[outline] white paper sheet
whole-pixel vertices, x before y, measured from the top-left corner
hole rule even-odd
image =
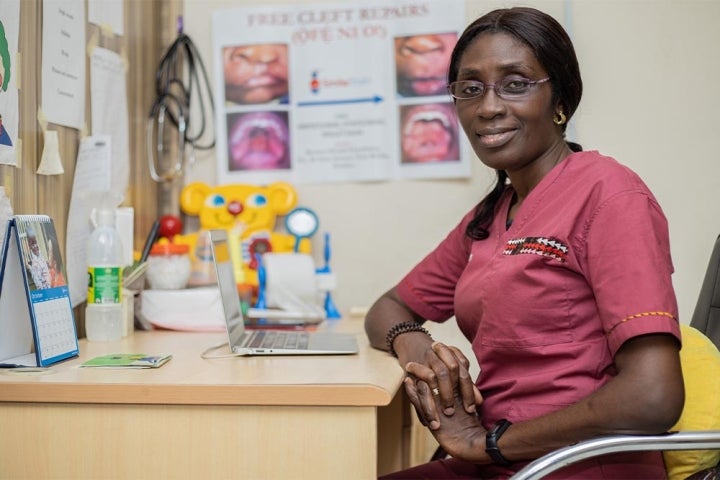
[[[111,191],[123,198],[129,183],[129,142],[126,76],[125,64],[120,56],[111,50],[100,48],[94,48],[91,55],[91,68],[90,72],[92,133],[93,136],[105,134],[110,135],[112,139],[112,152],[111,171],[113,180]]]
[[[123,0],[93,0],[88,2],[88,22],[104,27],[109,27],[115,33],[119,35],[124,35],[124,25],[123,21],[124,17]]]
[[[84,0],[43,0],[42,59],[42,109],[48,122],[79,129],[84,126],[85,98],[85,52],[86,34]]]
[[[86,300],[87,294],[87,277],[86,248],[88,239],[92,231],[92,226],[90,220],[90,213],[93,207],[97,206],[97,192],[110,191],[111,139],[109,135],[87,136],[82,139],[79,149],[68,216],[66,246],[66,267],[68,279],[68,285],[73,306],[77,305]]]

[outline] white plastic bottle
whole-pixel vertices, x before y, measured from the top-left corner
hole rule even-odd
[[[123,309],[121,301],[122,287],[122,268],[124,261],[122,241],[121,236],[115,228],[115,213],[114,209],[103,208],[96,211],[96,226],[87,243],[88,288],[87,303],[85,315],[85,327],[87,339],[91,341],[113,341],[121,339],[123,334]]]

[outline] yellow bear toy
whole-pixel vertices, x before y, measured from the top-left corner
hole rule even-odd
[[[193,262],[198,258],[207,260],[207,246],[203,240],[206,236],[202,234],[203,230],[216,229],[224,229],[228,231],[236,280],[240,284],[258,285],[256,253],[272,252],[291,252],[295,250],[296,238],[288,234],[275,232],[277,218],[290,212],[297,205],[297,195],[294,187],[284,182],[278,182],[265,186],[246,184],[228,184],[213,187],[201,182],[195,182],[185,186],[181,192],[180,205],[183,212],[199,218],[200,231],[174,237],[173,242],[189,245]],[[299,240],[298,251],[304,253],[310,253],[311,245],[309,238],[303,238]]]

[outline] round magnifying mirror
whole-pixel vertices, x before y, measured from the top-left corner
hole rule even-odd
[[[317,215],[310,209],[303,207],[298,207],[287,214],[285,221],[285,225],[288,232],[292,235],[296,237],[294,251],[298,252],[300,241],[303,238],[309,237],[316,233],[319,225],[319,220]]]

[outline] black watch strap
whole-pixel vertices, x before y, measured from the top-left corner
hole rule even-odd
[[[495,464],[502,466],[508,466],[512,463],[506,459],[501,453],[497,444],[497,443],[506,430],[513,424],[506,419],[500,419],[486,434],[486,448],[485,450]]]

